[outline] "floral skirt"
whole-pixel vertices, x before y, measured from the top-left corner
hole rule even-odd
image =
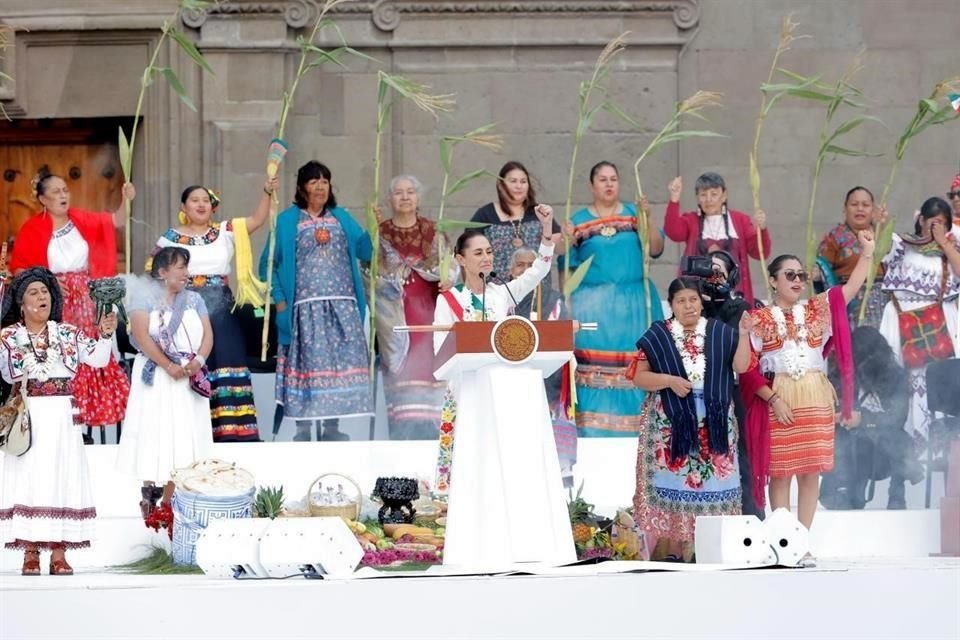
[[[642,407],[636,470],[637,484],[634,499],[634,519],[643,531],[651,533],[655,536],[681,542],[693,542],[695,521],[699,515],[741,515],[741,490],[737,456],[737,429],[732,403],[728,415],[728,435],[729,451],[726,455],[709,452],[708,430],[703,420],[703,394],[694,390],[698,411],[701,421],[698,431],[698,451],[676,460],[670,458],[672,428],[664,410],[659,393],[649,395]]]
[[[115,424],[123,420],[130,389],[129,379],[112,354],[107,367],[94,369],[84,364],[79,365],[74,382],[75,398],[83,423],[92,426]],[[88,291],[89,276],[86,272],[56,273],[64,297],[63,321],[78,327],[88,336],[96,337],[98,333],[94,303]]]

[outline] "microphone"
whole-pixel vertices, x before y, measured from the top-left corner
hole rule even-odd
[[[482,301],[482,314],[481,321],[486,321],[486,308],[485,303],[486,291],[486,287],[488,280],[488,275],[481,272],[479,274],[484,288],[483,289],[481,301]],[[494,274],[490,274],[491,277]]]
[[[514,313],[519,306],[519,304],[506,282],[502,278],[498,277],[497,272],[491,272],[488,277],[492,281],[497,282],[503,285],[514,304]]]

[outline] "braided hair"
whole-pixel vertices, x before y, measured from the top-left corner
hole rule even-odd
[[[26,291],[29,285],[35,282],[40,282],[46,286],[49,292],[51,300],[51,306],[49,320],[61,323],[63,311],[63,296],[57,280],[53,273],[44,267],[33,267],[20,272],[13,280],[3,299],[2,308],[2,320],[0,326],[5,327],[18,323],[21,319],[21,306]]]

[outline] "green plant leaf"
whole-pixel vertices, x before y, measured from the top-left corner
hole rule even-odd
[[[563,288],[564,296],[569,300],[571,296],[581,284],[592,264],[594,256],[591,255],[582,263],[575,270],[566,280]]]
[[[162,67],[158,69],[162,74],[170,86],[180,99],[187,107],[196,112],[197,110],[195,105],[180,82],[173,70],[167,67]]]
[[[839,155],[854,157],[876,157],[878,154],[868,152],[859,150],[855,150],[830,144],[826,146],[823,150],[824,155],[828,154]]]
[[[344,69],[348,67],[340,60],[340,56],[346,49],[346,47],[341,47],[328,51],[313,45],[306,45],[304,49],[312,53],[316,54],[316,58],[308,63],[307,68],[313,68],[321,66],[328,62],[332,63]]]
[[[212,68],[196,47],[183,33],[173,27],[167,31],[170,37],[174,39],[182,50],[200,67],[215,76]]]
[[[179,5],[181,9],[191,10],[202,9],[206,9],[211,6],[212,2],[205,0],[181,0]]]
[[[436,222],[435,227],[436,231],[444,233],[448,231],[454,231],[471,228],[484,228],[490,225],[488,223],[484,223],[469,221],[444,219]]]
[[[710,137],[727,138],[728,136],[715,132],[703,130],[684,130],[666,134],[658,140],[657,149],[662,145],[695,137]]]
[[[878,118],[867,115],[859,115],[852,118],[848,121],[840,125],[828,138],[826,142],[831,143],[839,137],[847,133],[867,121],[881,122]]]
[[[455,146],[457,141],[455,139],[447,138],[442,138],[439,143],[440,157],[443,174],[449,174],[451,168],[453,147]]]
[[[125,181],[130,181],[132,166],[132,154],[129,142],[122,127],[118,127],[118,149],[121,167],[123,172]],[[133,126],[137,126],[136,121]]]
[[[930,98],[927,98],[920,101],[920,105],[919,107],[922,111],[925,107],[929,112],[937,113],[940,109],[940,107],[936,101]]]
[[[638,129],[641,128],[641,124],[630,116],[614,103],[607,101],[609,102],[604,102],[602,106],[604,110],[625,122],[629,124],[630,126]]]
[[[449,197],[465,188],[472,181],[483,176],[497,176],[486,170],[480,169],[471,172],[461,177],[457,180],[449,187],[444,195],[445,199]]]

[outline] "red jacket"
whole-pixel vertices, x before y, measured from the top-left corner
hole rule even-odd
[[[738,241],[735,245],[734,257],[739,265],[741,277],[737,290],[743,293],[745,299],[752,307],[754,298],[749,266],[749,258],[760,259],[756,230],[750,217],[745,213],[729,209],[730,220],[736,233]],[[667,237],[676,242],[686,243],[683,256],[698,255],[697,244],[699,240],[699,212],[680,213],[679,203],[671,202],[667,206],[665,220],[663,229]],[[762,236],[765,258],[769,260],[771,253],[771,242],[768,229],[763,229]]]
[[[70,208],[67,215],[89,246],[89,274],[91,279],[116,276],[117,255],[115,230],[111,213],[96,213]],[[53,223],[51,215],[40,213],[32,217],[24,223],[16,236],[9,270],[14,274],[24,269],[38,266],[49,268],[47,252],[53,233]]]

